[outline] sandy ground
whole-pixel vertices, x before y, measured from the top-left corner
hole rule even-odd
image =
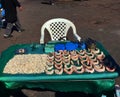
[[[120,40],[119,42],[120,36],[120,1],[118,0],[85,0],[69,1],[64,2],[56,1],[54,6],[45,3],[49,2],[46,0],[20,0],[21,4],[23,5],[24,9],[22,12],[18,12],[19,17],[22,25],[25,30],[25,31],[21,33],[17,33],[15,30],[13,33],[13,38],[8,39],[4,39],[3,37],[4,29],[0,30],[0,44],[1,44],[0,48],[0,52],[1,52],[11,45],[21,43],[31,43],[35,42],[39,43],[40,35],[40,30],[43,23],[52,18],[60,17],[69,19],[70,20],[74,23],[77,29],[77,33],[84,39],[89,37],[94,39],[100,41],[112,56],[119,65],[120,63],[120,54],[119,56],[120,50]],[[61,96],[57,96],[55,92],[51,91],[47,91],[23,89],[22,92],[27,96],[21,95],[17,90],[16,94],[14,92],[14,96],[15,97],[62,97],[66,97],[65,93]],[[120,80],[118,77],[116,80],[116,84],[120,84]],[[49,41],[49,37],[47,34],[45,40],[45,41]],[[88,97],[88,95],[83,95],[79,94],[82,95],[79,97]],[[69,39],[73,38],[72,37],[71,35]],[[17,93],[19,95],[15,96]],[[93,97],[93,96],[94,95],[90,96]]]

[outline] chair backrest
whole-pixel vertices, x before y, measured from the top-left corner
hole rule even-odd
[[[63,39],[66,40],[66,36],[69,29],[71,27],[73,31],[73,34],[78,41],[82,40],[81,39],[81,38],[76,32],[76,27],[75,26],[70,20],[62,18],[53,18],[55,19],[51,19],[44,23],[41,28],[41,31],[40,44],[44,44],[44,39],[45,29],[47,29],[50,35],[52,41]]]

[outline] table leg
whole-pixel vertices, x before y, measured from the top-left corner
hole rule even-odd
[[[5,89],[5,85],[1,82],[0,83],[0,97],[9,97],[9,92],[8,94],[6,87]]]
[[[116,97],[115,94],[115,90],[111,91],[105,93],[106,97]]]

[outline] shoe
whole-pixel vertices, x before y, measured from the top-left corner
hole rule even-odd
[[[51,5],[54,5],[54,3],[51,3]]]
[[[18,30],[18,32],[22,32],[26,30],[24,29],[20,29],[22,30]]]
[[[8,35],[4,34],[4,38],[10,38],[14,36],[12,35]]]
[[[54,3],[52,2],[48,3],[51,5],[54,5]]]

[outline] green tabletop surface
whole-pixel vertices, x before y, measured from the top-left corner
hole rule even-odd
[[[2,82],[4,84],[6,88],[12,89],[20,87],[25,87],[29,88],[38,87],[45,89],[49,89],[57,91],[79,91],[91,93],[99,93],[105,91],[109,91],[113,89],[114,89],[115,81],[113,80],[119,76],[119,75],[118,71],[112,72],[108,72],[106,71],[102,73],[96,72],[92,73],[88,73],[76,74],[74,73],[70,75],[66,74],[58,75],[57,74],[49,75],[43,73],[39,74],[5,74],[4,75],[3,70],[7,62],[12,58],[13,58],[16,53],[16,50],[22,48],[26,49],[26,54],[44,54],[45,52],[45,45],[43,44],[31,43],[33,44],[19,44],[13,45],[9,47],[1,53],[0,60],[0,82]],[[97,45],[105,54],[107,56],[108,56],[113,63],[113,64],[117,65],[117,64],[114,60],[109,54],[106,49],[102,46],[102,44],[98,42]],[[52,47],[53,47],[55,43],[54,42],[49,42],[47,45],[48,48],[52,43]],[[96,88],[97,86],[97,90]]]

